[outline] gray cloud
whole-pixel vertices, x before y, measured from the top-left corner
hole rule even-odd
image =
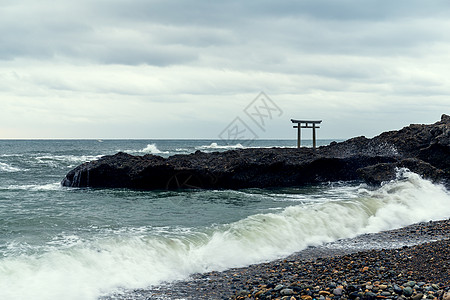
[[[244,54],[266,52],[262,47],[272,50],[302,53],[353,54],[364,55],[405,55],[415,51],[416,47],[449,40],[441,29],[440,18],[448,17],[448,3],[441,1],[431,1],[425,6],[416,1],[304,1],[253,1],[249,2],[235,1],[218,2],[204,1],[149,1],[139,0],[131,2],[114,0],[110,1],[79,1],[72,3],[64,1],[57,6],[52,3],[32,4],[22,1],[22,5],[10,6],[1,11],[0,32],[2,38],[0,44],[0,59],[12,59],[16,57],[37,57],[41,59],[51,59],[58,56],[97,61],[101,63],[167,65],[195,62],[199,55],[211,53],[209,47],[219,47],[226,57],[228,47],[237,48]],[[231,61],[241,57],[230,57]]]
[[[358,134],[346,120],[353,115],[361,131],[381,131],[383,126],[401,124],[414,117],[436,119],[447,107],[444,99],[450,91],[448,56],[450,41],[446,33],[450,27],[450,5],[447,1],[387,0],[244,1],[168,0],[116,0],[42,1],[19,0],[0,4],[0,98],[3,102],[0,117],[12,129],[15,119],[8,114],[30,107],[41,114],[54,126],[65,115],[74,128],[98,114],[99,129],[94,132],[103,132],[115,120],[134,128],[151,120],[162,125],[166,119],[178,120],[184,115],[189,115],[190,128],[201,128],[206,123],[213,123],[220,128],[237,115],[242,108],[262,90],[278,100],[283,108],[296,116],[320,114],[344,128],[347,136]],[[22,121],[32,127],[38,126],[31,113],[23,112]],[[211,119],[211,111],[220,111],[222,120]],[[398,121],[375,122],[380,119],[392,117],[394,111]],[[335,137],[339,132],[324,128],[322,133]],[[168,128],[167,137],[177,137]],[[426,103],[426,109],[420,109],[420,103]],[[281,122],[273,128],[283,128]]]

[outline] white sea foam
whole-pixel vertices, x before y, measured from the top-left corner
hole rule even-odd
[[[95,299],[100,295],[122,288],[141,288],[162,282],[186,278],[189,274],[246,265],[284,256],[309,246],[366,233],[395,228],[418,222],[448,218],[450,214],[450,194],[444,187],[434,184],[404,170],[401,179],[388,183],[376,190],[360,187],[349,197],[343,193],[342,199],[334,198],[329,201],[290,206],[282,210],[253,215],[231,224],[214,226],[200,230],[191,228],[176,231],[166,228],[156,230],[140,227],[135,231],[115,232],[90,240],[81,240],[72,236],[66,238],[74,244],[69,247],[52,249],[38,255],[22,255],[0,259],[0,299]]]
[[[0,162],[0,172],[17,172],[22,171],[22,169],[15,167],[12,166],[6,163]]]
[[[42,155],[44,156],[39,156],[35,157],[36,161],[40,164],[45,164],[51,166],[56,166],[60,163],[82,163],[98,159],[103,156],[101,155],[83,155],[79,156],[73,155]]]
[[[265,146],[267,147],[259,146],[253,146],[247,145],[245,146],[240,143],[239,143],[232,145],[220,145],[216,142],[212,142],[210,145],[206,145],[196,146],[195,149],[198,150],[208,151],[221,150],[230,150],[239,149],[256,148],[260,149],[261,148],[272,148],[275,146]],[[293,146],[289,146],[291,147],[285,146],[281,146],[284,148],[296,148]]]
[[[156,144],[149,144],[143,149],[139,151],[143,153],[158,154],[167,154],[170,152],[166,151],[162,151],[157,148]]]
[[[21,154],[1,154],[0,157],[22,157],[25,155]]]
[[[6,189],[11,190],[20,190],[39,191],[48,191],[61,190],[62,188],[60,182],[55,182],[57,183],[51,183],[39,185],[30,184],[26,185],[11,185],[6,188]]]
[[[240,144],[240,143],[233,145],[218,145],[218,144],[214,142],[209,145],[204,145],[195,147],[195,149],[200,150],[207,150],[224,149],[228,150],[235,149],[240,149],[247,148]]]

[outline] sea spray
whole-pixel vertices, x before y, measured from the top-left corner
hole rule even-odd
[[[152,154],[157,155],[164,155],[166,156],[171,153],[168,151],[161,151],[158,147],[156,143],[150,143],[152,144],[147,144],[144,148],[136,150],[131,149],[125,150],[117,150],[117,152],[121,152],[121,151],[134,155]]]
[[[373,232],[405,226],[414,223],[426,221],[446,218],[450,216],[450,192],[442,185],[436,184],[424,179],[420,176],[405,169],[400,169],[397,174],[397,180],[385,183],[382,187],[373,191],[366,190],[364,193],[373,201],[377,201],[380,206],[376,211],[368,220],[368,225],[359,233]]]
[[[139,151],[139,152],[143,153],[156,154],[169,154],[169,152],[167,151],[162,151],[159,149],[158,149],[156,144],[148,144],[145,148]]]
[[[324,187],[303,193],[297,191],[286,197],[284,192],[253,190],[232,193],[230,197],[242,197],[246,199],[268,197],[284,199],[290,205],[272,212],[268,209],[230,223],[188,227],[154,227],[150,226],[127,230],[104,230],[90,236],[79,236],[69,233],[58,241],[64,245],[49,243],[38,251],[14,253],[14,248],[4,252],[0,264],[0,299],[95,299],[100,296],[124,289],[143,288],[163,282],[186,278],[190,274],[251,264],[282,257],[312,245],[316,245],[364,233],[390,229],[422,221],[442,219],[450,216],[450,196],[443,186],[433,184],[410,172],[403,170],[400,178],[375,189],[363,185],[349,186],[345,185]],[[211,195],[225,192],[210,192],[206,191],[190,195]]]

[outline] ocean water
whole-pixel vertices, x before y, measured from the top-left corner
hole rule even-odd
[[[122,151],[136,155],[151,153],[164,156],[201,151],[221,151],[245,147],[241,144],[225,145],[220,141],[206,140],[36,140],[24,141],[0,140],[0,299],[96,299],[108,295],[126,293],[132,289],[154,286],[161,283],[187,278],[190,274],[247,265],[283,257],[308,247],[365,233],[397,228],[421,221],[445,219],[450,217],[450,194],[443,186],[433,184],[406,170],[399,170],[398,179],[376,188],[357,182],[339,182],[298,188],[192,191],[137,191],[122,189],[81,189],[60,187],[60,182],[69,170],[84,162]],[[254,142],[250,147],[294,147],[296,141],[267,140]],[[322,140],[319,145],[331,142]]]

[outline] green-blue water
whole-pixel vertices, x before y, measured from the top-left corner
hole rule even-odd
[[[194,273],[246,265],[282,257],[310,246],[367,232],[373,232],[403,226],[416,222],[450,217],[450,195],[442,186],[434,185],[407,171],[399,172],[399,179],[375,190],[360,183],[333,183],[304,188],[195,191],[144,191],[101,189],[73,189],[61,187],[59,183],[69,170],[84,162],[121,151],[136,155],[151,153],[165,156],[202,151],[221,151],[243,147],[239,145],[227,146],[212,140],[38,140],[24,141],[2,140],[0,144],[0,299],[95,299],[103,295],[156,285],[164,281],[182,279]],[[251,147],[294,147],[297,141],[254,141]],[[321,145],[332,141],[318,141]]]

